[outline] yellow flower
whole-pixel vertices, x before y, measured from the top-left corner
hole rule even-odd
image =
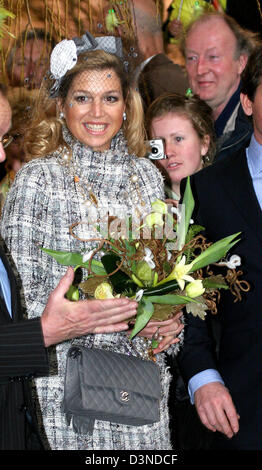
[[[174,269],[170,275],[173,277],[169,280],[176,279],[180,287],[182,291],[183,290],[185,286],[185,281],[193,282],[194,278],[193,277],[188,275],[187,273],[191,271],[193,265],[192,263],[187,265],[185,264],[186,258],[187,257],[183,256],[179,263],[176,265]]]
[[[136,274],[138,278],[142,281],[151,281],[152,279],[152,270],[147,261],[142,260],[138,262],[136,269]]]
[[[107,299],[114,298],[112,288],[110,284],[106,282],[102,282],[100,285],[99,284],[95,290],[94,295],[95,299]]]
[[[185,290],[187,295],[192,298],[201,296],[205,291],[205,289],[203,286],[202,280],[200,280],[198,279],[191,282],[187,285]]]
[[[155,225],[162,226],[164,225],[163,216],[161,213],[157,212],[153,212],[146,216],[145,221],[146,225],[151,228]]]
[[[152,203],[151,206],[155,213],[156,212],[162,214],[167,214],[167,204],[164,202],[158,199]]]
[[[185,285],[185,281],[191,282],[195,281],[193,277],[188,275],[187,273],[190,272],[193,266],[193,263],[187,265],[185,264],[186,258],[184,255],[181,260],[175,266],[173,270],[168,277],[159,282],[157,285],[159,285],[172,280],[177,280],[179,286],[181,290],[184,290]]]

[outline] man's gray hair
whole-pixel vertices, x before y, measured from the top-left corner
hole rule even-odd
[[[252,32],[241,27],[233,18],[228,15],[218,12],[206,12],[200,16],[187,27],[184,35],[181,41],[180,48],[185,57],[186,40],[191,31],[195,28],[196,25],[200,25],[209,21],[213,18],[217,18],[224,22],[229,28],[233,34],[236,40],[236,48],[234,56],[235,60],[239,59],[240,55],[246,55],[249,57],[252,52],[261,42],[259,38],[259,34]]]

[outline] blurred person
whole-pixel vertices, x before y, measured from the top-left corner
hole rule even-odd
[[[129,3],[130,12],[136,44],[135,53],[138,57],[138,65],[134,74],[134,78],[137,82],[138,88],[143,100],[144,108],[146,110],[150,103],[161,94],[165,92],[175,92],[184,94],[188,87],[188,79],[184,67],[170,59],[165,53],[162,29],[162,21],[154,0],[145,1],[141,0],[135,0]],[[120,22],[123,16],[122,10],[126,5],[120,3],[113,5]],[[120,24],[117,30],[119,35],[124,38],[126,32]]]
[[[163,29],[165,36],[165,40],[171,44],[178,43],[180,37],[191,22],[195,20],[198,16],[204,12],[210,11],[214,11],[217,9],[222,12],[225,8],[226,0],[218,0],[214,2],[211,0],[173,0],[168,8],[168,15],[167,19],[163,25]]]
[[[28,89],[39,89],[44,75],[48,68],[49,62],[49,56],[51,51],[55,44],[55,40],[50,35],[50,34],[39,28],[35,28],[34,30],[25,30],[18,39],[8,55],[6,63],[6,70],[9,86],[14,87],[24,87]]]
[[[10,93],[9,101],[12,112],[12,126],[8,134],[11,139],[6,148],[6,158],[5,169],[6,173],[0,184],[0,213],[1,213],[7,194],[15,178],[17,171],[21,168],[25,161],[25,152],[23,146],[23,142],[25,130],[31,115],[35,94],[31,91],[23,90],[22,93]]]
[[[188,80],[184,68],[180,63],[176,63],[168,57],[165,51],[162,29],[162,21],[160,16],[157,11],[155,2],[152,0],[148,3],[141,0],[133,0],[133,9],[134,25],[137,36],[138,46],[142,61],[138,69],[139,73],[138,80],[138,87],[144,101],[145,110],[152,101],[163,93],[168,92],[175,92],[180,94],[184,94],[188,87]]]

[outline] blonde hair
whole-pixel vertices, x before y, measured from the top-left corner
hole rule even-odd
[[[146,137],[144,126],[144,117],[142,101],[139,92],[130,85],[128,74],[122,61],[116,55],[108,53],[102,50],[91,50],[78,56],[77,64],[65,74],[60,84],[58,94],[58,98],[64,103],[74,78],[78,75],[87,70],[98,70],[113,69],[121,83],[122,91],[126,106],[126,119],[123,123],[122,128],[124,136],[126,139],[129,152],[135,154],[140,157],[145,155],[146,151],[145,141]],[[37,101],[36,100],[33,116],[25,135],[25,148],[27,160],[42,157],[53,152],[61,145],[65,145],[62,136],[62,126],[63,122],[55,113],[51,111],[54,101],[49,95],[54,82],[50,77],[45,77],[42,83]]]

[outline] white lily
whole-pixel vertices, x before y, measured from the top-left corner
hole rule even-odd
[[[228,261],[222,262],[217,263],[222,266],[226,266],[230,269],[235,269],[236,267],[241,265],[241,258],[237,255],[232,255],[229,259]]]
[[[164,215],[158,212],[153,212],[146,216],[145,221],[146,226],[150,227],[151,228],[156,225],[156,226],[160,226],[160,227],[164,225],[163,216]]]
[[[143,296],[144,290],[145,289],[141,289],[136,293],[135,300],[135,301],[139,302]]]
[[[146,261],[150,268],[153,269],[155,268],[155,262],[153,260],[153,254],[151,250],[147,247],[145,247],[145,255],[143,259],[145,261]]]
[[[83,254],[82,259],[83,263],[84,263],[90,259],[93,254],[95,250],[93,249],[94,250],[87,251]]]
[[[172,207],[171,210],[171,212],[177,215],[177,221],[180,222],[181,220],[181,215],[182,217],[181,211],[179,207]],[[192,219],[190,219],[190,224],[193,224],[194,222],[194,220]]]
[[[180,221],[181,217],[181,211],[179,207],[172,206],[174,207],[171,208],[171,212],[177,215],[177,217],[178,223]]]

